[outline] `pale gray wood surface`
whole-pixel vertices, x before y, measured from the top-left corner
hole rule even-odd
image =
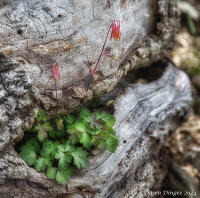
[[[54,82],[51,76],[51,64],[57,62],[61,65],[61,78],[58,85],[58,94],[60,99],[62,94],[62,90],[67,88],[74,83],[83,88],[82,81],[87,71],[86,67],[82,65],[82,57],[84,61],[87,54],[96,60],[100,51],[111,18],[121,19],[121,28],[122,36],[121,41],[116,42],[108,40],[108,44],[115,50],[118,60],[114,62],[105,58],[101,61],[100,68],[105,67],[103,71],[104,75],[104,79],[96,79],[89,89],[86,101],[110,91],[125,74],[131,69],[148,66],[155,61],[160,60],[165,53],[173,46],[175,35],[179,28],[179,20],[176,0],[167,1],[163,0],[156,2],[154,0],[142,1],[119,0],[115,1],[74,1],[68,0],[58,1],[39,1],[35,0],[31,1],[21,0],[17,1],[11,0],[7,1],[0,1],[0,41],[0,129],[1,133],[0,138],[0,153],[9,145],[19,141],[23,136],[23,132],[33,126],[34,121],[39,109],[44,109],[47,114],[52,117],[55,113],[56,106]],[[74,88],[72,97],[69,103],[59,103],[58,114],[66,114],[72,112],[76,107],[81,105],[84,96],[82,96],[78,93],[77,88]],[[73,48],[63,48],[63,42],[73,44]],[[84,28],[84,40],[80,42],[77,41],[82,34]],[[69,30],[60,32],[59,28],[66,28],[71,23]],[[53,50],[48,51],[46,46],[52,46]],[[77,17],[88,14],[88,17],[83,18]],[[80,23],[77,23],[76,19],[80,19]],[[92,5],[86,7],[86,3]],[[81,72],[74,72],[78,69]],[[44,47],[38,51],[42,45]],[[67,7],[68,11],[63,9]]]
[[[64,0],[42,1],[36,0],[30,1],[26,0],[10,1],[0,1],[0,51],[4,54],[7,59],[12,59],[15,63],[15,67],[27,72],[40,93],[42,107],[46,110],[49,115],[54,115],[56,105],[54,81],[51,77],[52,64],[58,63],[60,67],[60,80],[58,86],[58,96],[62,97],[62,90],[70,87],[74,84],[83,88],[83,80],[89,69],[83,64],[83,60],[87,61],[87,56],[96,63],[101,51],[111,20],[115,19],[121,21],[121,40],[117,42],[110,39],[110,34],[106,46],[112,47],[112,52],[116,54],[117,62],[107,57],[102,57],[98,69],[102,71],[104,76],[103,79],[95,75],[95,81],[91,86],[88,93],[88,100],[111,90],[128,70],[148,65],[155,61],[159,60],[173,44],[174,37],[179,27],[179,20],[176,0],[167,1],[163,0],[155,1],[157,0],[119,0],[113,1],[101,0],[84,0],[80,1]],[[60,104],[58,111],[61,114],[72,111],[80,104],[83,97],[77,92],[77,88],[74,88],[73,101],[73,107],[68,104]],[[0,71],[7,71],[13,67],[4,64],[0,67]]]

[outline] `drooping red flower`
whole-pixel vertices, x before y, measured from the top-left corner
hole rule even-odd
[[[56,83],[57,81],[58,83],[60,76],[58,66],[58,64],[53,64],[52,67],[52,75]]]
[[[112,37],[115,41],[119,39],[119,41],[121,37],[120,24],[120,20],[117,20],[117,24],[115,21],[116,20],[112,21],[111,22],[112,31],[111,34],[111,38],[109,39],[112,39]]]

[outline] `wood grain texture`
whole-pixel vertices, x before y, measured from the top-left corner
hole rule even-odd
[[[109,25],[109,20],[119,16],[122,25],[121,29],[123,36],[120,42],[108,42],[116,51],[118,61],[114,63],[103,60],[102,64],[106,67],[103,79],[96,79],[89,89],[86,101],[95,97],[103,94],[113,89],[122,76],[126,75],[129,70],[147,66],[153,62],[161,59],[161,58],[173,44],[173,40],[178,29],[179,20],[177,8],[176,4],[176,0],[167,1],[163,0],[156,2],[154,0],[144,1],[117,1],[113,2],[109,1],[77,1],[79,8],[74,1],[68,0],[56,2],[40,1],[35,0],[31,1],[22,0],[16,1],[11,0],[0,2],[0,15],[1,23],[0,36],[1,40],[0,45],[0,134],[0,152],[2,153],[7,146],[14,144],[22,139],[24,132],[32,127],[39,109],[43,109],[51,118],[55,113],[56,105],[54,85],[53,80],[49,78],[51,75],[51,66],[52,62],[58,62],[61,66],[61,79],[58,85],[58,94],[60,98],[62,94],[62,90],[67,88],[72,82],[71,78],[76,79],[73,83],[78,83],[81,88],[82,80],[86,72],[85,67],[79,64],[83,60],[79,56],[81,49],[85,59],[86,52],[91,53],[96,56],[99,52],[99,43],[103,43],[106,31]],[[66,114],[71,112],[82,103],[83,97],[74,87],[73,95],[67,103],[59,103],[58,114]],[[69,31],[62,31],[62,35],[58,30],[63,25],[66,29],[69,21],[73,22],[73,27],[70,26]],[[73,41],[70,45],[78,46],[72,50],[68,45],[67,50],[63,50],[63,42]],[[80,11],[84,10],[90,17],[81,18],[80,23],[76,23],[77,16],[84,14]],[[81,40],[77,41],[84,27],[85,36],[86,40]],[[75,76],[71,75],[71,69],[78,68],[81,72],[75,72]],[[43,35],[44,26],[41,21],[45,24],[48,30],[51,34],[47,33]],[[51,46],[56,49],[52,51],[45,50]],[[66,71],[70,78],[63,76]],[[154,28],[157,33],[150,34]],[[95,47],[90,46],[89,51],[86,49],[89,44]],[[91,15],[90,9],[95,10]],[[99,16],[100,20],[97,19],[95,13]],[[99,15],[102,12],[103,20]],[[65,10],[66,5],[69,11]],[[87,21],[89,25],[84,25]],[[104,31],[100,31],[103,26]],[[123,52],[123,56],[118,55]],[[92,33],[93,36],[87,36]],[[89,7],[86,3],[91,4]],[[156,17],[159,22],[155,21]],[[122,49],[124,44],[124,52]],[[108,72],[112,71],[112,75]],[[102,37],[98,36],[100,33]],[[38,51],[42,45],[43,47]]]
[[[105,151],[92,150],[89,158],[90,164],[88,170],[75,170],[75,172],[66,186],[59,186],[53,181],[48,180],[46,176],[42,173],[38,173],[21,161],[12,147],[8,148],[1,158],[1,162],[0,171],[1,176],[0,197],[12,197],[10,194],[11,191],[21,197],[59,197],[82,198],[86,197],[91,198],[103,198],[107,197],[118,198],[134,197],[139,198],[143,198],[147,192],[155,185],[159,186],[159,184],[166,173],[166,156],[160,154],[160,150],[169,132],[174,130],[178,124],[178,120],[185,118],[191,113],[192,98],[189,79],[185,73],[179,70],[173,65],[169,63],[161,77],[157,80],[147,84],[131,84],[126,91],[115,103],[115,109],[116,123],[114,127],[120,139],[120,143],[115,154]],[[11,174],[13,169],[10,168],[9,155],[16,159],[11,164],[21,168],[15,173],[15,177]],[[19,174],[19,180],[14,180],[17,176]]]
[[[74,84],[83,87],[83,80],[88,71],[81,61],[87,60],[87,54],[92,60],[96,61],[100,52],[111,19],[120,19],[122,36],[120,43],[108,40],[107,46],[111,46],[117,58],[116,62],[106,58],[102,58],[99,68],[105,76],[101,79],[96,77],[88,92],[87,100],[110,91],[129,70],[148,66],[152,63],[161,59],[173,45],[175,36],[179,28],[179,18],[176,0],[134,0],[100,0],[77,1],[71,0],[53,1],[27,0],[9,0],[0,2],[0,120],[0,197],[67,197],[71,198],[94,197],[128,197],[135,193],[137,198],[142,197],[143,193],[142,189],[149,189],[155,184],[154,173],[158,173],[160,178],[163,178],[165,169],[159,169],[159,164],[163,162],[161,158],[157,158],[165,135],[176,126],[176,119],[188,114],[191,108],[191,96],[188,77],[170,64],[167,68],[163,76],[157,81],[144,85],[131,85],[123,96],[116,102],[115,109],[116,123],[115,128],[120,138],[120,146],[114,155],[106,151],[100,152],[96,150],[91,152],[89,169],[80,171],[76,170],[69,183],[65,186],[59,186],[53,181],[48,180],[45,174],[37,172],[21,160],[12,146],[22,139],[25,130],[30,129],[33,125],[39,109],[44,109],[49,116],[54,115],[56,104],[54,82],[51,78],[51,65],[57,62],[60,66],[61,76],[58,86],[58,93],[61,98],[63,88],[65,90]],[[58,114],[66,114],[71,112],[82,103],[83,98],[74,87],[72,97],[67,105],[59,103]]]
[[[55,113],[56,97],[54,83],[51,72],[51,64],[59,63],[61,76],[58,86],[58,94],[61,99],[63,89],[65,90],[74,84],[83,88],[83,80],[89,69],[84,66],[83,60],[87,60],[87,56],[92,60],[96,62],[100,53],[111,19],[117,19],[121,21],[121,31],[122,35],[121,40],[117,42],[108,40],[107,45],[111,47],[114,54],[116,54],[117,62],[107,57],[102,57],[98,69],[102,71],[104,76],[103,79],[95,75],[95,81],[91,86],[89,90],[87,100],[112,90],[119,80],[131,69],[150,65],[152,62],[157,61],[172,47],[174,38],[179,28],[179,20],[176,0],[164,1],[148,0],[128,0],[124,1],[120,0],[113,1],[107,0],[88,0],[78,1],[66,0],[59,1],[18,0],[0,1],[0,17],[1,21],[0,26],[0,50],[6,58],[15,62],[15,67],[27,72],[42,96],[40,101],[43,109],[51,116]],[[83,97],[78,93],[77,88],[74,88],[74,93],[71,100],[73,106],[68,103],[59,105],[58,114],[64,114],[72,112],[75,108],[81,104]],[[0,71],[7,71],[14,66],[1,64]]]

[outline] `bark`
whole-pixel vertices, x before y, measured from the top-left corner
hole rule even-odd
[[[160,149],[164,143],[169,132],[174,130],[181,119],[186,118],[191,112],[191,107],[192,99],[189,79],[185,73],[179,70],[171,64],[168,64],[162,76],[158,80],[145,84],[131,84],[126,91],[115,103],[115,114],[116,120],[115,129],[121,140],[116,153],[112,154],[108,151],[93,150],[89,156],[90,163],[89,168],[85,170],[75,170],[75,172],[66,186],[59,186],[53,181],[48,180],[45,174],[36,172],[33,168],[28,167],[18,156],[11,145],[1,157],[1,180],[0,193],[1,197],[11,197],[15,195],[22,197],[92,197],[96,198],[105,197],[125,198],[130,196],[139,198],[145,197],[149,197],[148,191],[153,188],[159,189],[161,182],[167,171],[167,155],[160,153]]]
[[[121,20],[121,27],[122,37],[120,42],[108,41],[107,46],[111,46],[116,54],[117,63],[105,58],[101,60],[100,68],[105,76],[102,80],[95,77],[95,81],[91,86],[88,92],[86,101],[112,90],[119,80],[131,69],[147,66],[153,62],[159,60],[173,45],[173,41],[179,26],[179,20],[177,6],[177,1],[173,0],[168,1],[160,0],[157,3],[155,0],[131,1],[125,1],[119,0],[115,2],[107,1],[78,1],[77,4],[73,1],[68,1],[58,4],[53,0],[51,4],[38,1],[0,1],[0,8],[1,28],[0,36],[1,40],[0,47],[0,108],[1,122],[0,129],[3,133],[0,137],[0,153],[9,145],[19,141],[23,136],[23,131],[31,128],[39,109],[43,108],[50,117],[55,114],[57,103],[54,82],[51,76],[51,65],[56,62],[59,62],[61,75],[58,87],[58,97],[61,98],[63,89],[65,91],[74,84],[83,87],[83,79],[89,70],[83,64],[82,60],[86,60],[86,54],[95,61],[98,57],[102,46],[109,26],[109,20],[116,18]],[[74,88],[72,97],[65,103],[59,103],[58,114],[66,114],[71,112],[82,103],[84,96],[80,95],[76,88]]]
[[[95,81],[91,86],[88,92],[87,100],[112,90],[119,80],[131,69],[150,65],[152,62],[157,61],[172,47],[174,38],[179,28],[179,20],[176,0],[165,1],[147,0],[134,1],[128,0],[106,1],[76,1],[66,0],[58,4],[56,0],[49,3],[34,0],[30,2],[26,0],[14,1],[2,1],[0,5],[0,15],[1,23],[0,40],[1,38],[0,50],[5,56],[5,58],[14,60],[14,65],[4,64],[0,67],[0,71],[8,73],[13,67],[27,73],[33,81],[39,92],[41,97],[40,103],[49,115],[54,115],[56,104],[56,96],[55,92],[54,81],[51,77],[51,64],[59,63],[61,76],[58,86],[58,91],[60,99],[64,91],[74,85],[83,88],[83,79],[89,71],[83,63],[88,57],[92,60],[96,62],[100,54],[107,32],[109,28],[111,19],[120,19],[122,36],[119,42],[112,41],[108,38],[107,46],[112,47],[112,52],[116,54],[117,62],[107,57],[102,57],[98,70],[101,70],[104,76],[103,79],[95,75]],[[78,92],[75,87],[72,99],[65,104],[60,104],[58,111],[61,115],[72,111],[81,104],[83,97]]]
[[[13,145],[21,140],[25,130],[30,129],[33,125],[39,109],[44,109],[49,116],[54,115],[56,107],[56,97],[53,79],[51,77],[51,65],[57,62],[59,64],[61,77],[58,85],[58,91],[59,99],[66,89],[74,86],[73,95],[66,104],[59,103],[58,114],[66,114],[72,112],[84,100],[77,90],[77,86],[83,88],[83,80],[88,70],[83,64],[83,60],[87,60],[87,56],[94,61],[98,59],[111,19],[120,19],[122,36],[120,42],[115,42],[108,39],[107,46],[111,46],[117,60],[116,62],[103,56],[98,69],[104,73],[104,78],[95,77],[95,82],[89,87],[87,101],[110,91],[129,70],[148,66],[152,63],[161,59],[173,45],[175,36],[179,28],[179,19],[176,0],[148,0],[133,1],[129,0],[105,1],[79,1],[67,0],[59,2],[55,0],[50,2],[19,0],[0,1],[0,41],[0,122],[0,197],[7,197],[88,197],[127,197],[131,194],[137,193],[136,197],[141,197],[145,194],[140,189],[149,189],[157,183],[153,173],[157,173],[161,180],[164,176],[164,168],[158,167],[162,160],[156,157],[164,140],[164,136],[176,126],[176,119],[188,114],[191,107],[191,96],[188,77],[171,65],[168,66],[163,76],[157,81],[144,85],[131,85],[126,92],[115,104],[116,123],[115,128],[120,138],[120,145],[116,153],[112,154],[107,151],[102,152],[96,151],[91,152],[89,169],[78,171],[72,176],[70,182],[65,186],[59,186],[53,181],[48,180],[45,174],[37,172],[26,165],[23,160],[18,157]]]

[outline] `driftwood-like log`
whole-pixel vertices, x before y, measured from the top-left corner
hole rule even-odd
[[[117,83],[130,69],[148,66],[153,62],[160,60],[163,55],[173,46],[175,35],[179,28],[179,20],[176,0],[171,0],[167,1],[163,0],[140,0],[135,1],[129,0],[118,0],[114,2],[107,0],[100,1],[92,0],[86,1],[86,0],[74,2],[70,0],[58,1],[54,0],[50,3],[36,0],[31,1],[25,0],[14,1],[14,0],[7,1],[0,1],[0,81],[0,153],[3,153],[6,147],[14,144],[22,139],[24,132],[32,127],[39,109],[43,109],[50,116],[55,115],[56,105],[56,97],[54,83],[52,78],[51,67],[52,63],[59,63],[61,76],[58,86],[58,94],[60,99],[63,91],[75,84],[83,88],[83,80],[89,69],[83,65],[83,60],[87,60],[87,55],[95,61],[100,53],[111,19],[120,19],[122,36],[120,41],[116,42],[108,40],[107,46],[111,46],[117,58],[116,63],[106,57],[103,57],[101,61],[98,69],[102,70],[104,75],[103,80],[95,77],[95,81],[90,87],[86,101],[112,90]],[[66,114],[71,112],[82,103],[84,96],[80,95],[76,88],[74,88],[72,97],[65,103],[59,103],[58,114]]]
[[[113,54],[116,54],[117,62],[107,57],[102,57],[98,70],[101,70],[104,76],[102,79],[95,75],[95,81],[91,86],[88,92],[87,100],[112,90],[119,80],[131,69],[150,65],[152,62],[157,61],[173,46],[175,36],[179,28],[179,20],[177,6],[177,0],[138,0],[134,1],[130,0],[118,0],[114,1],[106,0],[90,0],[74,1],[68,0],[60,1],[54,0],[50,2],[34,0],[32,1],[24,0],[14,1],[0,1],[0,51],[8,58],[12,59],[15,63],[11,65],[6,63],[0,66],[0,71],[9,73],[9,70],[13,67],[19,70],[15,72],[26,72],[25,76],[30,76],[38,90],[41,96],[41,104],[43,109],[50,115],[55,114],[56,100],[54,81],[51,77],[52,64],[58,63],[60,67],[60,81],[58,85],[58,93],[60,99],[64,90],[75,85],[83,88],[83,79],[89,71],[82,61],[87,61],[87,57],[96,62],[99,56],[108,30],[112,19],[121,20],[121,40],[118,42],[110,41],[110,34],[106,46],[112,47]],[[74,92],[71,102],[73,106],[68,103],[59,105],[58,112],[64,114],[71,112],[82,103],[83,97],[78,93],[77,88],[74,88]],[[2,80],[2,84],[6,83]]]
[[[188,116],[191,112],[192,99],[189,79],[185,73],[169,63],[163,74],[158,80],[145,84],[132,84],[127,88],[125,93],[115,102],[115,111],[116,123],[114,127],[120,139],[120,143],[115,154],[105,151],[93,150],[89,156],[90,163],[89,168],[85,170],[75,170],[75,172],[66,186],[60,186],[55,182],[48,179],[44,173],[37,173],[34,169],[29,167],[20,159],[12,146],[6,149],[5,153],[1,156],[0,171],[1,184],[0,187],[0,197],[45,197],[90,198],[103,198],[107,197],[118,198],[124,198],[133,197],[138,198],[149,197],[148,191],[153,188],[158,190],[160,184],[166,173],[166,157],[159,153],[162,146],[168,133],[176,128],[178,121]]]
[[[156,61],[160,60],[163,56],[173,45],[175,36],[179,28],[179,20],[176,0],[135,0],[118,0],[114,1],[106,0],[99,1],[93,0],[72,1],[68,0],[59,1],[53,0],[49,3],[48,1],[9,0],[0,2],[0,106],[0,197],[87,197],[128,197],[128,193],[138,198],[144,195],[143,190],[159,184],[164,176],[164,170],[158,165],[162,163],[162,159],[154,157],[158,153],[166,134],[175,127],[177,118],[187,115],[190,110],[191,96],[188,77],[170,64],[167,68],[163,76],[157,81],[144,85],[131,85],[126,92],[115,104],[116,123],[115,128],[120,138],[120,146],[114,155],[106,151],[101,152],[97,150],[92,151],[90,155],[90,167],[86,170],[76,171],[67,186],[60,186],[53,181],[48,180],[45,174],[36,172],[33,168],[28,167],[15,151],[13,145],[21,140],[25,130],[30,129],[33,125],[39,109],[44,109],[49,116],[54,115],[56,104],[54,82],[51,78],[51,65],[57,62],[59,64],[61,77],[58,85],[58,94],[61,98],[62,92],[74,84],[73,95],[69,102],[65,104],[59,103],[58,114],[66,114],[73,111],[84,99],[78,92],[76,86],[83,87],[83,80],[88,71],[82,61],[87,60],[87,56],[95,62],[100,53],[111,19],[117,19],[121,21],[121,28],[122,36],[120,42],[115,42],[108,39],[107,46],[111,46],[117,58],[116,62],[103,56],[98,69],[102,71],[105,76],[101,79],[95,76],[95,81],[89,88],[87,100],[91,99],[110,91],[129,70],[147,66]],[[155,178],[154,173],[158,174],[159,179]]]

